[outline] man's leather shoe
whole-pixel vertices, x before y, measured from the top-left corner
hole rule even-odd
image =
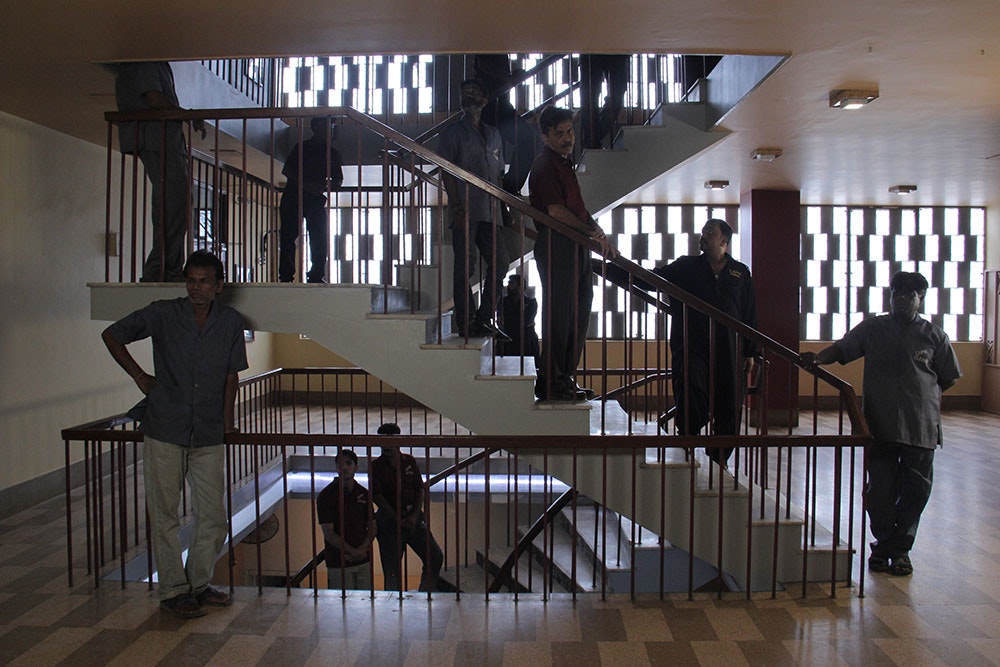
[[[557,386],[555,387],[550,387],[547,391],[536,389],[536,397],[542,401],[578,401],[585,400],[584,392],[571,390],[564,386]]]
[[[566,384],[567,388],[571,391],[576,392],[584,400],[592,400],[596,397],[596,393],[593,389],[580,387],[574,380],[570,379]]]
[[[469,333],[470,337],[488,337],[503,342],[512,342],[511,337],[493,324],[489,322],[482,323],[476,322],[470,326]]]

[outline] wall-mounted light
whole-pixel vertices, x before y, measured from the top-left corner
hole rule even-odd
[[[783,154],[782,148],[758,148],[751,152],[750,156],[752,160],[766,162],[772,162]]]
[[[901,195],[905,195],[914,192],[918,189],[916,185],[895,185],[888,188],[888,192],[892,194]]]
[[[727,180],[709,180],[704,183],[705,189],[714,190],[722,190],[729,186],[730,182]]]
[[[870,90],[849,89],[845,90],[830,91],[829,102],[831,108],[850,110],[860,109],[878,98],[879,94],[877,90]]]

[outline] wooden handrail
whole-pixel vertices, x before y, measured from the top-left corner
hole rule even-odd
[[[522,199],[443,158],[431,150],[379,120],[348,107],[317,107],[290,109],[263,108],[188,110],[171,112],[151,111],[132,113],[109,112],[104,115],[108,121],[135,120],[178,120],[292,117],[343,116],[370,130],[463,181],[485,192],[509,207],[567,237],[595,253],[600,254],[600,244],[549,215],[532,207]],[[850,418],[852,429],[865,436],[870,435],[858,403],[857,396],[850,384],[823,368],[806,366],[795,351],[681,289],[675,285],[628,259],[620,256],[605,261],[629,275],[627,287],[631,289],[634,283],[641,282],[651,286],[658,296],[663,293],[670,299],[676,299],[756,344],[761,348],[816,377],[837,390]],[[668,305],[661,298],[653,306],[663,311]],[[607,271],[598,272],[608,280]]]

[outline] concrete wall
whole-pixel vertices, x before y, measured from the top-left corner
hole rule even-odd
[[[106,169],[106,149],[0,112],[0,223],[4,240],[0,247],[0,365],[4,377],[0,389],[0,443],[4,464],[0,469],[0,506],[7,510],[22,503],[31,504],[51,495],[46,489],[54,480],[60,489],[64,450],[60,429],[125,411],[139,399],[139,391],[109,357],[99,337],[107,323],[90,320],[90,301],[87,282],[103,281]],[[270,336],[260,333],[248,348],[254,373],[271,368]],[[136,357],[150,368],[149,345],[136,345]]]

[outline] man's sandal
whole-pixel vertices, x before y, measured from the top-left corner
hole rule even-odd
[[[206,611],[199,603],[195,597],[189,594],[183,594],[160,602],[160,609],[179,619],[191,619],[207,615]]]

